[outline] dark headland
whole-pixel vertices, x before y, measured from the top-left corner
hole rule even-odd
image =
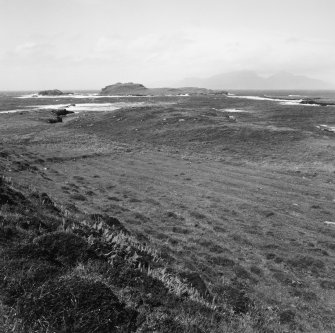
[[[39,95],[44,96],[59,96],[64,95],[64,92],[60,91],[62,90],[55,89],[51,89],[53,90],[43,90],[38,92]]]
[[[41,96],[61,96],[68,95],[70,96],[74,94],[71,92],[64,92],[58,89],[52,89],[50,90],[43,90],[38,92],[38,95]]]

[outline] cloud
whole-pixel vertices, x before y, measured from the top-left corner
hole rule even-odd
[[[285,42],[287,44],[297,44],[301,42],[301,39],[296,37],[290,37],[286,39]]]
[[[24,54],[26,54],[33,53],[36,48],[38,48],[38,45],[36,43],[32,42],[25,42],[25,43],[17,45],[14,50],[14,53],[19,55]]]
[[[27,42],[22,43],[15,46],[13,50],[10,52],[13,56],[22,57],[30,57],[37,56],[37,55],[49,53],[51,51],[52,45],[48,43],[40,43],[31,41],[27,41]]]
[[[224,72],[243,69],[252,69],[264,74],[269,74],[282,70],[290,71],[296,74],[330,76],[335,67],[335,44],[328,40],[323,41],[276,33],[272,31],[241,28],[232,30],[222,30],[201,26],[187,26],[166,31],[143,33],[139,34],[120,31],[116,33],[93,34],[56,34],[51,37],[46,35],[33,36],[14,45],[2,54],[1,67],[25,68],[29,71],[32,67],[40,76],[46,70],[74,76],[79,73],[102,81],[109,80],[111,76],[117,80],[148,81],[176,79],[191,76],[208,76]]]
[[[52,44],[44,42],[26,41],[16,45],[8,50],[3,52],[2,57],[2,61],[6,66],[11,64],[23,66],[28,65],[40,65],[53,59],[53,53],[54,47]]]

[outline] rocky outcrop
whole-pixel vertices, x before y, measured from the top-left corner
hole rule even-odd
[[[73,114],[74,113],[73,111],[69,111],[66,109],[57,109],[50,111],[55,114],[57,116],[65,116],[69,114]]]
[[[140,84],[130,82],[128,83],[118,83],[111,85],[107,86],[101,90],[100,95],[133,95],[137,96],[149,95],[149,89],[144,86]]]
[[[51,124],[63,122],[63,120],[61,116],[56,116],[55,118],[51,118],[47,119],[47,122]]]
[[[194,95],[205,95],[214,94],[212,95],[222,94],[226,95],[228,92],[221,90],[214,90],[203,88],[192,87],[174,88],[148,88],[141,84],[135,83],[118,83],[111,85],[107,86],[101,90],[100,95],[109,96],[171,96]]]
[[[330,126],[326,125],[320,125],[316,126],[319,130],[329,132],[335,133],[335,127]]]
[[[46,90],[38,92],[38,95],[45,96],[58,96],[63,95],[65,94],[61,91],[57,89],[52,89],[54,90]]]
[[[334,106],[335,104],[335,103],[332,102],[322,101],[318,98],[314,99],[303,99],[300,103],[300,104],[309,105],[326,106]]]
[[[72,114],[74,113],[73,111],[69,111],[66,109],[52,109],[51,112],[54,117],[47,119],[47,122],[50,123],[58,123],[63,122],[63,118],[67,116],[68,114]],[[74,105],[73,103],[72,105],[68,105],[70,106]]]

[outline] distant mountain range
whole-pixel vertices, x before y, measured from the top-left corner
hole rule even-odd
[[[189,86],[196,87],[200,87],[212,89],[269,89],[276,89],[299,90],[309,89],[313,90],[316,89],[330,89],[335,87],[326,82],[304,76],[291,74],[286,72],[280,72],[265,78],[257,74],[256,72],[244,70],[245,71],[237,71],[220,74],[205,78],[186,78],[172,85],[174,86],[185,87]]]

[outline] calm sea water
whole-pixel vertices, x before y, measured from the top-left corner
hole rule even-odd
[[[99,96],[97,91],[75,91],[73,95],[54,96],[46,97],[36,95],[36,92],[22,91],[14,91],[8,92],[4,91],[0,92],[0,112],[18,112],[36,110],[50,108],[60,108],[69,107],[70,110],[77,111],[105,111],[114,110],[125,104],[144,104],[148,102],[154,103],[156,98],[150,97],[113,97]],[[247,105],[252,101],[260,106],[271,103],[275,106],[280,104],[293,107],[299,104],[302,99],[307,98],[318,99],[322,101],[335,102],[335,91],[317,91],[299,90],[295,91],[291,90],[273,90],[269,91],[263,90],[231,90],[229,96],[229,102],[224,96],[222,103],[226,101],[233,106],[242,104]],[[170,97],[171,101],[175,97]],[[168,101],[169,97],[164,99]],[[309,108],[314,106],[305,106]]]

